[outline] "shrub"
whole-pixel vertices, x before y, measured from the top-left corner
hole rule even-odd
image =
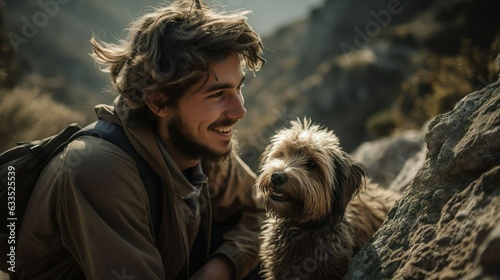
[[[495,59],[500,52],[500,31],[493,41],[489,50],[483,50],[476,46],[470,44],[470,40],[463,40],[461,51],[457,56],[441,56],[434,54],[426,54],[416,67],[414,74],[402,84],[402,92],[398,97],[395,103],[395,124],[400,129],[418,129],[431,118],[451,110],[457,102],[466,95],[487,85],[497,80],[498,70],[494,63]]]
[[[0,151],[3,151],[11,147],[15,146],[17,142],[37,139],[41,139],[56,133],[72,122],[77,122],[83,125],[86,120],[83,114],[74,111],[74,110],[54,101],[49,95],[35,88],[24,88],[18,87],[0,95],[0,136]]]

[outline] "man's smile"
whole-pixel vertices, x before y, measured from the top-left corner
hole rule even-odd
[[[214,132],[225,133],[230,133],[232,131],[232,127],[228,126],[229,127],[220,127],[212,128],[212,130],[216,131]]]

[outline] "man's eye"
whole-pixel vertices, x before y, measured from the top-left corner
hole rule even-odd
[[[215,98],[219,97],[223,95],[223,92],[222,91],[218,92],[207,97],[211,98]]]

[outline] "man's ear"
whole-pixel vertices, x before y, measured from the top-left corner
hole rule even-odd
[[[144,100],[146,104],[149,108],[151,112],[159,117],[164,117],[168,116],[170,111],[167,106],[168,102],[168,98],[163,95],[164,94],[156,93],[152,93],[154,94],[149,94],[144,97]]]

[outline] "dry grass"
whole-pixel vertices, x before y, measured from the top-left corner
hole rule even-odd
[[[80,113],[76,112],[61,104],[56,102],[48,95],[35,88],[26,88],[18,87],[3,93],[0,97],[0,136],[0,151],[3,151],[11,147],[15,146],[17,142],[44,138],[56,133],[72,122],[77,122],[83,125],[85,121],[85,117]]]

